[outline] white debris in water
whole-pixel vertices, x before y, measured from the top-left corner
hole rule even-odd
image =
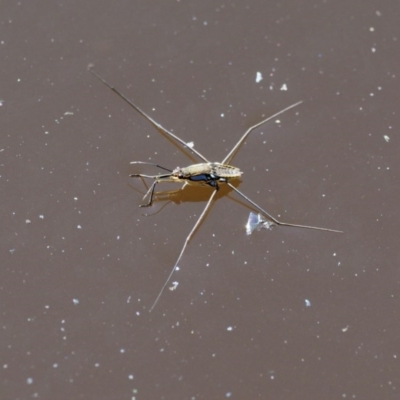
[[[311,306],[311,302],[307,299],[305,299],[305,303],[306,307],[310,307]]]
[[[179,282],[175,281],[173,282],[172,283],[172,284],[169,288],[169,290],[173,291],[176,290],[176,289],[179,284]]]
[[[283,84],[280,89],[282,91],[287,91],[288,89],[286,84]]]
[[[386,135],[383,136],[386,142],[389,142],[390,141],[390,137]]]
[[[75,299],[75,298],[72,300],[74,305],[78,305],[79,303],[79,299]]]
[[[265,229],[271,229],[272,226],[275,225],[272,221],[269,221],[264,217],[260,214],[256,214],[252,212],[250,212],[246,226],[246,234],[248,235],[252,234],[255,230],[259,231],[264,228]]]
[[[263,76],[262,76],[261,72],[257,72],[256,75],[256,81],[255,79],[256,83],[262,82],[261,81],[263,80]]]
[[[188,147],[193,148],[194,146],[194,142],[188,142],[187,145]]]

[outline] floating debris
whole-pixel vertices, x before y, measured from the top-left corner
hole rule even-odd
[[[263,215],[250,212],[248,220],[246,226],[246,234],[248,235],[252,234],[254,230],[260,231],[262,229],[271,229],[274,224],[275,226],[275,223],[266,219]]]

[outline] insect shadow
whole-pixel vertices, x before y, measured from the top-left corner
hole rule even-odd
[[[246,131],[221,162],[211,162],[189,143],[186,142],[162,126],[149,116],[117,89],[110,84],[89,66],[88,70],[98,79],[132,107],[145,118],[159,131],[163,134],[175,140],[185,148],[189,150],[199,157],[203,162],[185,167],[178,167],[172,170],[154,163],[139,161],[134,161],[130,164],[139,164],[150,165],[158,168],[166,172],[155,175],[133,174],[129,176],[139,178],[152,179],[153,181],[143,199],[146,202],[139,207],[146,207],[151,206],[153,202],[156,184],[164,182],[169,182],[184,183],[184,187],[187,185],[207,185],[214,189],[209,198],[205,207],[187,237],[176,261],[166,280],[149,310],[151,312],[158,302],[173,274],[176,269],[191,238],[210,208],[213,200],[219,189],[219,184],[226,184],[235,192],[265,216],[277,225],[294,227],[341,233],[342,231],[318,227],[288,223],[280,221],[267,212],[248,197],[230,182],[241,178],[242,172],[240,169],[229,164],[239,148],[251,132],[258,127],[302,103],[302,101],[293,104],[252,126]]]

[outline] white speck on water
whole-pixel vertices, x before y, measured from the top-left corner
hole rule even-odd
[[[78,199],[78,197],[74,197],[74,200],[77,201]]]
[[[255,79],[256,83],[257,83],[261,82],[263,79],[262,73],[261,72],[257,72],[256,75],[256,81]]]
[[[131,296],[130,295],[127,299],[127,303],[129,304],[131,300]]]
[[[52,366],[54,367],[52,368],[57,368],[58,366],[57,362],[56,364],[55,362]]]
[[[131,380],[135,379],[134,378],[134,376],[135,375],[132,374],[128,375],[128,379]]]
[[[228,326],[230,327],[227,327],[227,331],[233,331],[233,327],[232,326]]]
[[[39,215],[40,220],[41,219],[44,219],[44,215]]]
[[[305,299],[305,303],[306,307],[310,307],[311,306],[311,302],[307,299]]]
[[[172,283],[172,284],[169,288],[169,290],[173,291],[176,290],[176,289],[179,284],[179,282],[175,281],[173,282]]]
[[[372,47],[371,50],[372,53],[375,53],[376,52],[376,48]]]
[[[27,378],[26,382],[29,386],[30,385],[33,383],[33,378],[29,377],[30,378]]]
[[[375,30],[375,28],[373,27],[371,27],[369,28],[370,32],[374,32]]]
[[[390,137],[386,135],[383,136],[386,142],[389,142],[390,141]]]
[[[283,84],[280,89],[282,91],[287,91],[288,89],[286,84]]]
[[[0,107],[3,106],[4,102],[4,100],[2,99],[0,99]]]
[[[220,115],[223,119],[225,115],[226,114],[222,113]]]
[[[30,224],[31,222],[32,221],[28,219],[24,222],[26,222],[26,224]]]
[[[207,26],[208,24],[207,20],[206,22],[205,20],[203,23],[204,26]]]
[[[342,328],[342,332],[344,333],[348,331],[349,327],[349,325],[345,326],[347,327]]]
[[[74,305],[78,305],[79,303],[79,299],[74,298],[73,300],[72,300]]]
[[[125,353],[125,349],[121,348],[120,351],[120,353]]]
[[[74,115],[74,113],[69,111],[68,111],[64,113],[65,116]]]
[[[227,392],[225,396],[228,398],[229,398],[233,395],[232,394],[231,392]]]
[[[81,225],[77,225],[77,229],[82,229]]]
[[[9,251],[12,255],[14,253],[16,249],[14,248],[12,249],[9,250]]]
[[[188,142],[187,145],[188,147],[193,148],[194,146],[194,142],[192,141],[193,142]]]

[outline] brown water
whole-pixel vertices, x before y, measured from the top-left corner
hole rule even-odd
[[[267,2],[156,1],[150,2],[11,2],[2,5],[0,38],[1,62],[1,143],[2,231],[0,380],[3,399],[294,399],[398,399],[400,379],[399,312],[400,271],[398,250],[399,98],[399,5],[391,1],[316,2],[299,1]],[[178,281],[177,291],[166,290],[152,313],[148,311],[176,260],[185,239],[205,205],[211,191],[200,187],[177,192],[179,185],[162,184],[156,189],[173,191],[160,196],[151,209],[139,209],[145,188],[141,182],[127,177],[132,173],[157,173],[152,167],[129,165],[134,160],[156,162],[171,169],[199,161],[184,154],[86,70],[88,63],[159,122],[214,161],[221,161],[249,126],[301,99],[305,103],[253,132],[231,163],[245,172],[239,189],[273,215],[287,222],[344,230],[344,235],[277,226],[246,237],[245,226],[250,210],[236,195],[223,189],[191,241],[171,282]]]

